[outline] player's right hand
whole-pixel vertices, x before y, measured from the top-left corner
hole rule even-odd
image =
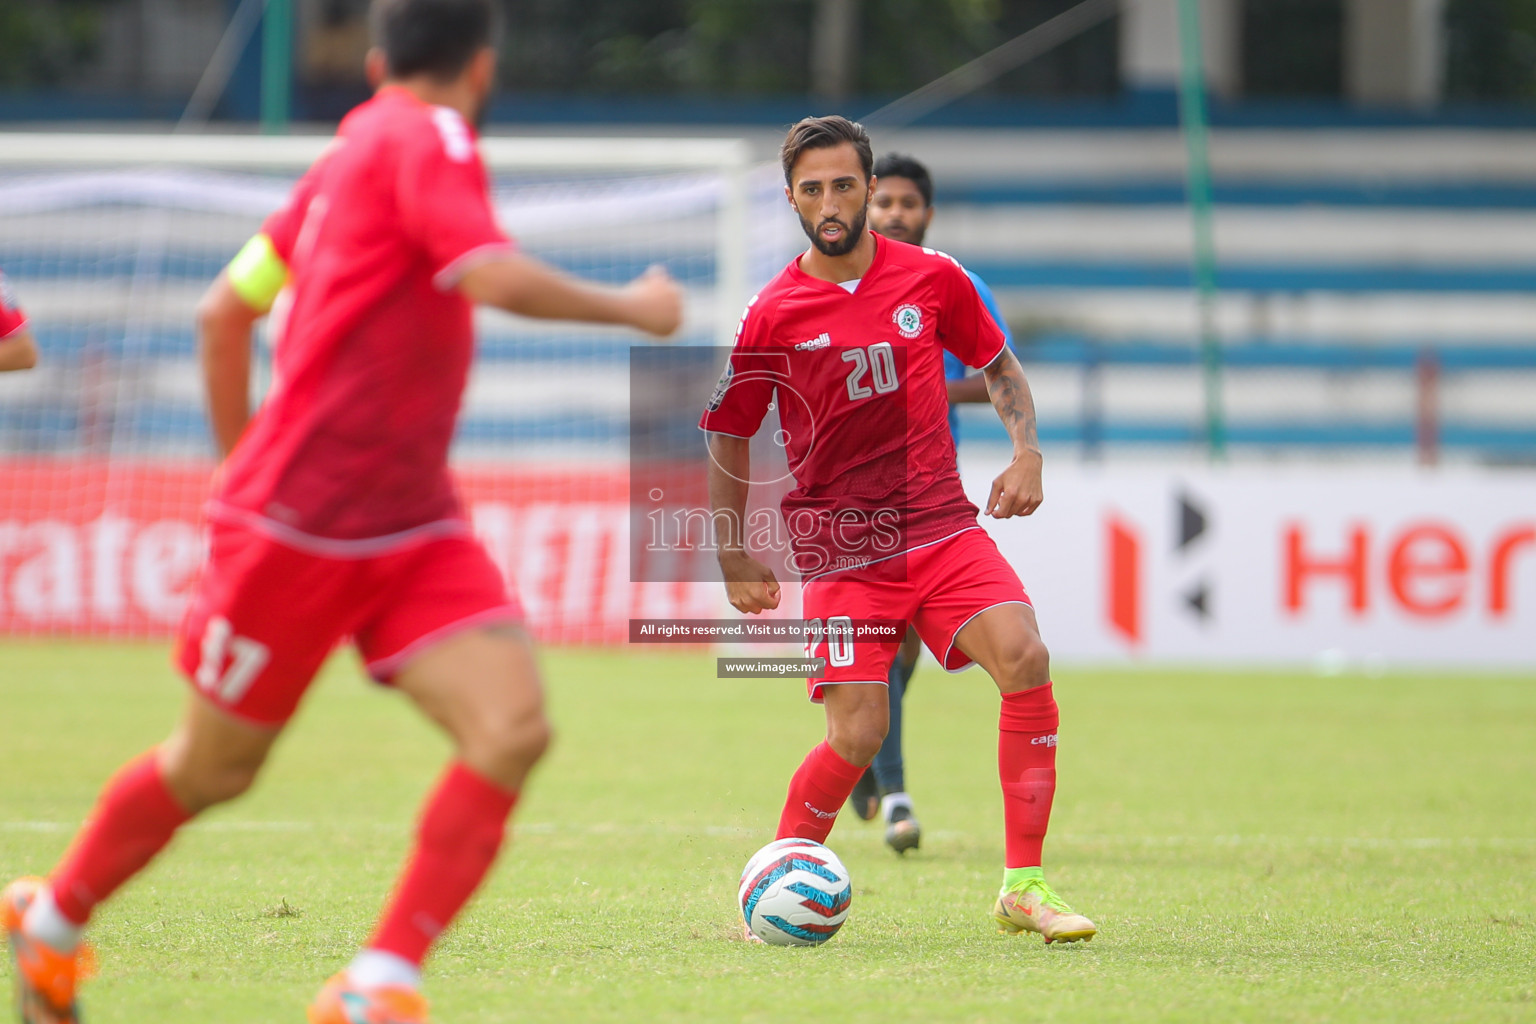
[[[683,293],[679,285],[663,267],[658,264],[650,267],[626,287],[631,306],[631,324],[641,330],[658,337],[666,337],[676,332],[681,325],[683,313]]]
[[[765,610],[777,608],[780,602],[780,586],[771,570],[765,565],[742,552],[724,553],[719,560],[726,583],[728,600],[737,610],[749,614],[758,614]]]

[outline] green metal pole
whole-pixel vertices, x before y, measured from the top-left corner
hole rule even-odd
[[[283,134],[287,132],[290,118],[290,98],[293,69],[293,21],[292,0],[266,0],[263,22],[260,127],[265,134]]]
[[[1211,174],[1209,165],[1206,94],[1203,67],[1199,0],[1179,0],[1180,38],[1181,42],[1180,119],[1187,152],[1186,184],[1194,237],[1194,274],[1197,292],[1207,436],[1211,458],[1218,461],[1225,455],[1226,431],[1222,397],[1223,352],[1216,322],[1216,261],[1213,226]]]

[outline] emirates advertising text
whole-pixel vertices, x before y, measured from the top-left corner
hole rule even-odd
[[[1536,475],[1529,470],[1356,468],[1344,470],[1084,466],[1056,461],[1047,453],[1044,503],[1034,516],[983,522],[1030,592],[1046,640],[1058,662],[1178,663],[1312,665],[1327,671],[1406,667],[1536,667]],[[0,460],[0,635],[170,637],[182,615],[204,551],[201,510],[212,467],[31,457]],[[552,643],[625,644],[647,623],[673,630],[659,642],[750,646],[752,656],[800,647],[803,637],[744,632],[769,617],[742,617],[729,607],[712,551],[698,579],[647,579],[631,573],[636,511],[626,499],[632,477],[625,465],[562,467],[504,464],[458,467],[459,486],[475,531],[523,603],[534,635]],[[1007,454],[975,447],[961,451],[961,474],[973,501],[985,495]],[[797,588],[787,575],[779,618],[792,633],[799,616]],[[740,625],[742,633],[684,636],[678,629],[698,623]],[[694,460],[704,459],[702,434],[689,424]]]

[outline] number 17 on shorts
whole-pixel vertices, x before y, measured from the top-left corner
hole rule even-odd
[[[207,623],[200,646],[199,663],[193,679],[198,688],[222,706],[237,706],[258,675],[270,661],[271,654],[268,646],[249,638],[235,635],[231,623],[221,616],[213,616]]]

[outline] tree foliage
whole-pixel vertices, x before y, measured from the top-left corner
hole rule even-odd
[[[0,0],[0,86],[37,85],[53,86],[67,83],[81,66],[97,55],[100,44],[103,0]]]
[[[1536,0],[1448,0],[1446,11],[1446,96],[1451,99],[1528,101],[1536,99]]]
[[[1343,92],[1345,0],[1245,0],[1242,6],[1242,89],[1247,96],[1286,98],[1310,97],[1339,99]]]
[[[633,93],[762,96],[802,94],[810,87],[816,0],[565,0],[521,0],[511,8],[502,81],[514,90],[575,92],[593,94]],[[1077,0],[860,0],[854,82],[857,93],[896,94],[916,88],[1071,6]],[[1001,92],[1112,92],[1116,85],[1115,32],[1112,24],[1089,33],[1031,67],[1001,80],[994,88]]]

